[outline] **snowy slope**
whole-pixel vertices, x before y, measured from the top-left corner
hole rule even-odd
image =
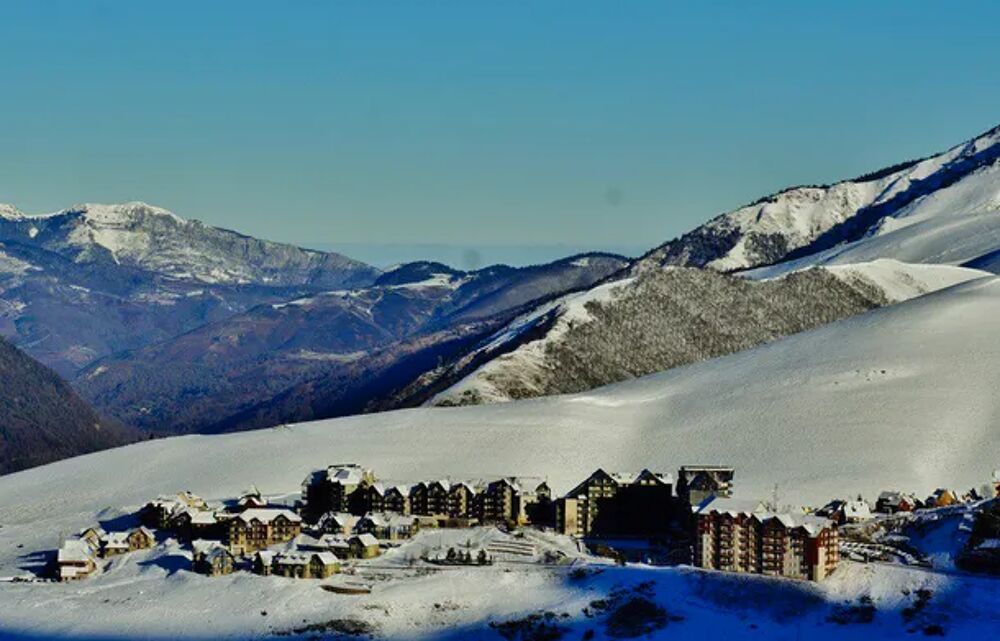
[[[992,470],[1000,453],[996,425],[999,345],[994,336],[995,319],[1000,311],[1000,280],[991,276],[815,329],[756,349],[581,394],[488,406],[405,410],[220,436],[191,436],[157,440],[82,457],[0,478],[0,523],[24,522],[66,509],[90,510],[136,502],[179,485],[208,496],[222,496],[254,483],[274,491],[295,491],[307,470],[335,459],[365,461],[390,478],[409,479],[440,475],[477,476],[496,474],[546,475],[558,492],[599,466],[626,469],[648,466],[667,469],[695,460],[738,465],[740,494],[767,494],[776,482],[788,499],[819,502],[831,497],[897,486],[925,495],[938,486],[977,486]]]
[[[760,274],[774,275],[810,265],[836,265],[868,261],[878,258],[892,258],[906,262],[952,264],[968,264],[990,270],[989,265],[977,265],[977,260],[1000,249],[1000,164],[994,164],[976,172],[960,182],[937,191],[913,203],[891,218],[884,219],[880,225],[863,238],[805,257],[757,270]]]
[[[641,375],[741,349],[879,305],[898,302],[988,274],[978,270],[936,265],[912,265],[881,259],[871,263],[833,267],[828,271],[871,304],[828,306],[844,293],[834,291],[836,283],[818,279],[814,287],[801,287],[788,293],[776,288],[757,301],[759,314],[750,315],[745,326],[734,320],[740,305],[754,296],[753,290],[734,292],[709,286],[725,279],[703,272],[693,288],[681,277],[684,272],[652,273],[609,283],[553,301],[519,317],[453,367],[453,371],[474,362],[476,367],[428,402],[443,405],[509,401],[518,398],[568,392]],[[747,338],[699,348],[678,348],[674,343],[706,342],[712,332],[722,335],[745,334]],[[590,361],[591,370],[584,379],[565,374],[576,360]],[[602,363],[621,358],[630,362],[601,376]],[[650,357],[658,349],[653,338],[669,341],[659,358]],[[627,324],[612,313],[616,307],[629,310]],[[799,321],[792,311],[796,305],[808,308]],[[686,326],[697,328],[698,336],[684,336]],[[784,325],[776,322],[782,314],[788,317]],[[711,320],[720,312],[721,322]],[[531,341],[521,338],[531,332]],[[643,309],[656,300],[650,311]],[[595,316],[596,309],[606,312]]]
[[[702,266],[730,272],[815,254],[862,237],[889,234],[904,227],[923,225],[923,230],[914,230],[874,245],[875,249],[846,255],[841,262],[862,262],[885,256],[908,262],[964,262],[998,247],[1000,217],[996,216],[1000,194],[997,163],[1000,158],[1000,126],[941,154],[828,186],[794,187],[720,216],[682,236],[651,251],[638,262],[637,272],[664,264]],[[957,236],[962,246],[948,250]]]
[[[1000,280],[987,277],[807,332],[754,350],[578,395],[478,407],[417,409],[228,435],[163,439],[93,454],[0,478],[0,575],[15,574],[37,562],[36,551],[53,548],[62,536],[100,519],[111,520],[156,494],[185,487],[213,499],[231,496],[253,483],[268,493],[296,492],[307,471],[330,462],[354,460],[373,466],[382,477],[407,480],[445,475],[465,477],[507,473],[544,474],[559,493],[600,465],[606,469],[671,468],[689,462],[719,462],[738,466],[737,495],[768,496],[776,483],[782,502],[813,502],[895,486],[923,494],[938,486],[967,487],[983,483],[1000,457],[997,427],[1000,346],[995,339],[995,319],[1000,312]],[[484,622],[542,610],[566,612],[575,636],[601,623],[582,614],[582,607],[618,587],[654,580],[653,598],[683,618],[665,632],[710,638],[721,631],[732,638],[910,638],[900,614],[918,587],[935,591],[926,620],[943,623],[949,638],[975,639],[1000,623],[992,606],[1000,596],[997,581],[899,568],[845,564],[830,581],[816,587],[757,578],[734,578],[683,570],[613,569],[577,584],[558,571],[500,568],[388,580],[365,598],[342,598],[320,591],[313,582],[235,575],[213,581],[187,573],[184,552],[170,542],[157,549],[114,561],[103,575],[78,585],[0,584],[0,632],[69,635],[246,636],[339,617],[365,617],[392,638],[497,638]],[[825,621],[832,607],[869,594],[880,611],[873,625],[845,628]]]

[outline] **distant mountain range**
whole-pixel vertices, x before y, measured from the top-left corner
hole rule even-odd
[[[383,271],[337,254],[264,241],[185,219],[146,204],[84,205],[44,216],[29,216],[10,206],[0,206],[0,335],[65,377],[100,412],[147,433],[221,432],[430,403],[477,403],[577,391],[741,350],[828,322],[980,276],[1000,268],[1000,131],[999,127],[940,154],[900,164],[837,184],[789,188],[721,216],[635,259],[604,253],[584,254],[533,267],[492,266],[467,272],[433,261],[408,263]]]

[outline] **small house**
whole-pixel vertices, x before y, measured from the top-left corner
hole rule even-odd
[[[355,527],[355,532],[371,534],[379,539],[396,541],[394,540],[409,539],[417,529],[417,523],[414,517],[406,515],[388,513],[370,514],[360,519]]]
[[[308,578],[323,579],[340,572],[340,563],[336,556],[329,552],[288,552],[276,555],[273,560],[273,573],[277,575],[292,578]]]
[[[876,502],[876,511],[880,513],[889,514],[894,514],[900,512],[911,512],[919,506],[916,499],[911,495],[896,491],[883,491],[879,496]]]
[[[377,539],[371,534],[365,533],[350,537],[348,541],[350,548],[351,556],[355,558],[364,559],[374,558],[380,554],[379,544]]]
[[[353,532],[355,526],[360,518],[347,512],[328,512],[321,517],[317,525],[317,529],[321,532],[327,534],[341,534],[345,535]]]
[[[272,568],[274,559],[276,555],[273,551],[264,549],[266,550],[259,550],[254,554],[252,562],[253,572],[259,575],[267,576],[272,574]]]
[[[232,573],[234,568],[234,557],[231,552],[217,541],[195,540],[192,544],[193,551],[192,560],[192,568],[195,572],[209,576],[218,576]]]
[[[88,542],[82,539],[69,539],[64,542],[57,552],[56,567],[56,578],[63,582],[83,579],[94,573],[98,567],[93,556],[93,552]]]

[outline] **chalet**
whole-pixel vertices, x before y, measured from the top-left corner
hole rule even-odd
[[[418,527],[415,517],[391,513],[373,513],[361,518],[355,527],[355,532],[371,534],[377,538],[391,541],[410,538],[416,531]]]
[[[128,536],[129,532],[110,532],[103,542],[100,553],[102,557],[109,557],[127,553],[130,551]]]
[[[301,517],[288,509],[263,508],[261,509],[248,509],[229,521],[226,541],[231,552],[235,554],[246,554],[279,543],[289,541],[301,533]]]
[[[302,483],[302,500],[306,514],[311,522],[327,512],[348,512],[360,515],[368,511],[369,486],[376,482],[374,473],[355,464],[340,464],[331,466],[326,469],[312,472]]]
[[[900,512],[911,512],[920,505],[912,495],[906,494],[896,491],[883,491],[879,496],[876,502],[876,512],[887,514],[894,514]]]
[[[97,567],[90,544],[82,539],[67,539],[58,550],[56,560],[56,579],[63,582],[82,579],[91,575],[96,571]]]
[[[377,539],[372,535],[368,533],[351,536],[348,540],[352,557],[362,559],[374,558],[380,554],[379,544]]]
[[[482,499],[482,510],[480,518],[483,523],[517,523],[520,512],[520,499],[521,489],[515,477],[505,477],[491,482],[486,486]]]
[[[340,572],[340,563],[336,556],[329,552],[289,552],[278,554],[272,558],[272,574],[292,578],[308,578],[323,579]]]
[[[451,485],[448,492],[446,513],[453,518],[475,518],[480,510],[480,499],[482,492],[482,488],[469,482],[459,482]]]
[[[649,536],[663,533],[677,516],[679,508],[673,496],[673,480],[670,475],[643,470],[635,474],[611,473],[598,469],[555,503],[555,518],[557,530],[565,534],[587,537],[600,536]]]
[[[87,543],[88,546],[91,550],[95,554],[100,552],[102,546],[108,535],[106,531],[100,527],[89,527],[80,533],[79,539]]]
[[[770,512],[759,502],[710,497],[694,508],[695,522],[693,564],[700,568],[742,573],[751,573],[817,581],[822,580],[834,570],[839,562],[837,525],[831,520],[817,515],[794,514],[781,514]]]
[[[241,512],[247,509],[256,509],[269,507],[268,501],[263,498],[260,492],[255,485],[250,485],[252,486],[242,493],[232,510],[236,512]]]
[[[382,512],[386,510],[385,505],[385,495],[387,487],[384,483],[376,482],[367,487],[367,507],[370,512]]]
[[[553,526],[555,522],[555,511],[550,487],[544,479],[530,479],[522,478],[518,480],[522,490],[519,499],[519,506],[518,523],[531,524],[545,526]]]
[[[411,486],[409,490],[409,497],[410,513],[416,515],[427,516],[431,515],[429,508],[429,487],[428,483],[421,481]]]
[[[327,534],[351,534],[360,518],[347,512],[329,512],[321,517],[318,522],[316,528],[319,532]]]
[[[252,559],[252,568],[254,573],[263,576],[267,576],[272,574],[273,562],[276,555],[274,551],[263,549],[265,550],[258,550],[254,555]]]
[[[822,517],[829,518],[839,525],[859,523],[873,518],[870,505],[859,497],[857,500],[845,500],[837,499],[829,503],[816,511],[815,514]]]
[[[174,531],[181,539],[188,540],[203,538],[222,538],[223,532],[224,519],[220,519],[221,514],[211,511],[184,507],[175,512],[168,521],[168,527]]]
[[[445,479],[430,482],[427,486],[427,504],[425,514],[432,515],[444,515],[448,513],[449,492],[451,487],[451,483]]]
[[[209,576],[217,576],[229,574],[233,572],[235,561],[233,554],[217,541],[195,540],[192,544],[192,571]]]
[[[691,506],[700,505],[703,501],[711,496],[732,497],[735,468],[722,466],[682,466],[679,471],[677,482],[677,494],[680,499]]]
[[[411,511],[409,498],[410,494],[410,488],[404,485],[388,486],[385,491],[384,506],[384,511],[402,514],[410,514]]]

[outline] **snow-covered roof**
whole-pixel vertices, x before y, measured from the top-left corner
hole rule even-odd
[[[196,539],[191,542],[192,550],[195,556],[202,554],[206,554],[216,548],[222,547],[222,544],[218,540]]]
[[[324,528],[331,523],[335,524],[339,528],[347,530],[352,528],[356,523],[360,517],[354,515],[346,512],[328,512],[319,519],[319,527]]]
[[[107,536],[104,542],[104,547],[112,549],[127,549],[129,545],[128,539],[130,532],[110,532]]]
[[[85,563],[93,560],[89,545],[84,541],[80,539],[67,539],[59,549],[57,553],[57,562],[61,564],[64,563]]]
[[[328,480],[345,485],[359,485],[363,480],[366,472],[360,466],[352,465],[338,465],[329,467],[326,474]]]
[[[277,554],[274,558],[275,562],[282,565],[307,565],[315,558],[325,565],[334,565],[339,563],[338,557],[330,552],[285,552]]]
[[[353,541],[358,541],[361,545],[365,547],[378,546],[378,541],[373,535],[368,533],[353,535],[350,540]]]
[[[301,517],[297,514],[287,509],[275,508],[251,508],[239,514],[237,518],[247,523],[254,520],[264,523],[268,523],[281,516],[293,523],[301,522]]]
[[[850,518],[869,518],[872,516],[870,507],[866,501],[846,501],[843,507],[845,517]]]
[[[217,520],[215,512],[209,511],[194,510],[189,512],[192,524],[201,525],[213,525],[217,523]]]
[[[699,504],[692,507],[692,511],[697,514],[708,514],[713,512],[721,514],[739,515],[740,514],[752,514],[766,512],[765,506],[760,500],[738,499],[726,497],[713,496],[708,497]]]

